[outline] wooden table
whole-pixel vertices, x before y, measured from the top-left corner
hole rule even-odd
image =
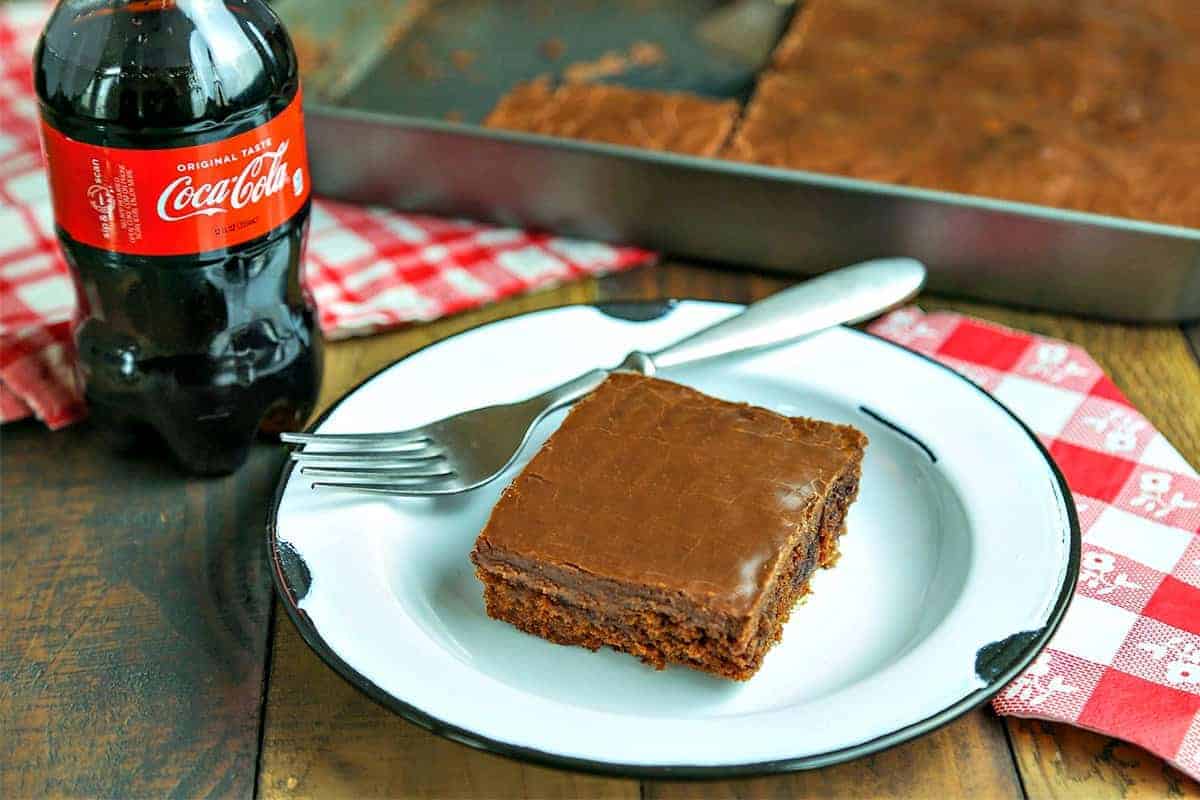
[[[187,480],[156,459],[130,460],[107,454],[87,424],[51,435],[35,422],[7,426],[0,437],[3,508],[0,571],[4,618],[0,670],[0,796],[11,799],[57,795],[118,797],[187,796],[488,798],[879,797],[1033,797],[1037,798],[1200,797],[1200,786],[1136,747],[1064,726],[1000,719],[981,708],[930,735],[858,762],[793,775],[719,783],[679,783],[606,779],[526,766],[435,737],[373,704],[320,662],[302,641],[273,598],[265,557],[263,516],[282,462],[279,448],[263,444],[236,476],[218,480]],[[1079,343],[1089,350],[1193,465],[1200,465],[1200,374],[1195,354],[1200,335],[1173,326],[1135,327],[923,297],[926,308],[950,308]],[[667,263],[654,268],[558,289],[425,326],[330,346],[322,408],[372,371],[427,343],[485,321],[568,302],[673,296],[749,301],[788,285],[779,278]]]

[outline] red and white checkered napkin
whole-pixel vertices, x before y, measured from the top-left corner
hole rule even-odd
[[[1072,488],[1083,534],[1082,568],[1072,603],[1057,634],[1031,667],[995,698],[998,713],[1067,722],[1143,746],[1200,779],[1200,481],[1196,472],[1126,399],[1086,352],[1071,345],[949,313],[924,313],[911,307],[888,315],[871,326],[872,332],[943,362],[991,392],[1030,426],[1050,452]]]
[[[581,277],[624,269],[653,261],[650,251],[552,237],[548,235],[316,200],[313,207],[306,276],[319,311],[320,325],[328,338],[346,338],[463,311],[498,299]],[[48,6],[41,2],[0,4],[0,423],[35,414],[53,429],[69,424],[85,414],[73,373],[69,321],[74,311],[74,292],[55,239],[48,189],[41,159],[30,57]]]

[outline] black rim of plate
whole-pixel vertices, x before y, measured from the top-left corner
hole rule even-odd
[[[873,739],[847,747],[816,754],[768,761],[725,765],[662,765],[630,764],[566,756],[492,739],[443,721],[386,692],[345,662],[325,641],[307,614],[298,606],[298,598],[287,575],[278,536],[278,513],[294,462],[284,465],[267,518],[267,538],[272,578],[283,605],[302,638],[317,655],[340,676],[377,703],[430,732],[478,750],[537,765],[613,777],[708,780],[761,776],[819,768],[871,755],[929,733],[988,701],[1030,664],[1057,629],[1071,601],[1080,563],[1081,533],[1070,487],[1047,450],[1031,429],[1003,403],[964,376],[929,357],[882,338],[850,328],[855,332],[932,364],[968,384],[1010,416],[1035,445],[1045,461],[1065,501],[1070,545],[1067,565],[1057,599],[1044,626],[1040,630],[1016,633],[1004,642],[989,646],[986,685],[930,716]],[[617,317],[605,309],[651,310],[657,305],[666,313],[679,302],[698,302],[739,307],[737,303],[682,298],[678,299],[564,304],[482,324],[430,343],[377,370],[345,393],[308,426],[307,432],[313,432],[349,396],[381,374],[418,353],[456,337],[519,318],[577,307],[593,308]],[[654,319],[662,314],[647,314],[633,319]]]

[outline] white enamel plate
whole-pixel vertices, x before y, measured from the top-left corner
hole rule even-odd
[[[849,513],[840,562],[814,576],[811,599],[793,613],[782,638],[751,681],[737,684],[678,667],[657,672],[626,655],[554,645],[487,618],[468,553],[500,492],[562,419],[562,412],[540,427],[518,463],[493,483],[471,493],[439,499],[382,497],[313,491],[289,466],[282,476],[268,530],[275,578],[286,609],[311,647],[350,682],[408,719],[445,736],[488,751],[568,768],[656,777],[729,776],[815,767],[864,755],[924,733],[985,701],[1026,666],[1059,624],[1078,571],[1079,528],[1065,483],[1033,434],[992,397],[945,367],[866,334],[840,327],[792,346],[670,371],[662,375],[719,397],[855,425],[870,436],[858,500]],[[320,432],[361,432],[407,428],[476,406],[521,399],[597,366],[618,363],[630,349],[652,351],[739,310],[731,304],[686,301],[618,307],[575,306],[533,313],[451,337],[388,367],[345,396],[315,428]]]

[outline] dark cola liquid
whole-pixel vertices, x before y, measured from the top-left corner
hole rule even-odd
[[[320,382],[320,337],[299,279],[310,209],[307,203],[288,222],[257,239],[230,248],[184,256],[137,256],[102,250],[74,240],[59,227],[61,243],[76,280],[83,315],[76,329],[80,366],[93,421],[120,447],[141,447],[157,435],[187,470],[206,475],[234,471],[244,461],[257,430],[297,428],[310,413]],[[223,140],[266,123],[288,106],[298,91],[296,60],[286,33],[265,5],[257,0],[158,0],[91,2],[60,2],[35,56],[35,82],[47,123],[73,139],[100,146],[147,149],[184,147]]]

